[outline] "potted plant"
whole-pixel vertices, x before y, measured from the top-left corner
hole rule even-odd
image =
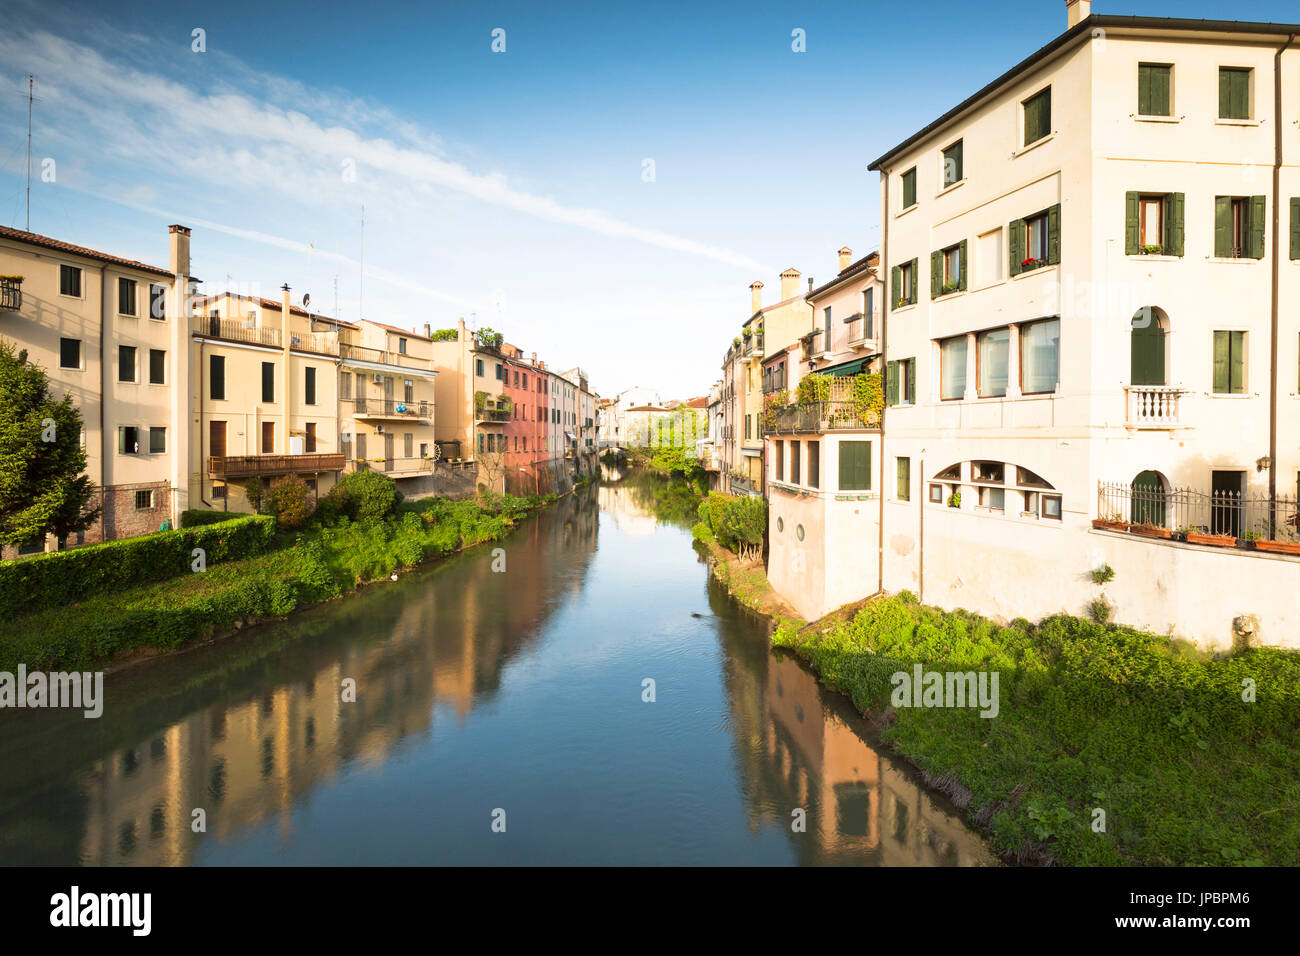
[[[1122,516],[1116,512],[1111,512],[1100,516],[1092,521],[1093,528],[1112,530],[1127,531],[1129,527],[1129,522],[1123,520]]]
[[[1210,532],[1206,528],[1192,528],[1187,531],[1186,538],[1188,543],[1222,547],[1235,547],[1237,543],[1237,536]]]
[[[960,509],[962,497],[960,490],[949,495],[947,502],[948,507],[953,508]]]
[[[1032,257],[1030,257],[1023,260],[1021,264],[1022,271],[1026,271],[1034,269],[1038,267],[1044,263],[1044,260]]]
[[[1171,530],[1158,525],[1150,521],[1143,522],[1130,526],[1129,531],[1133,533],[1145,536],[1169,539],[1172,534]]]
[[[956,291],[959,289],[959,283],[956,281],[950,281],[943,283],[941,289],[941,295],[946,295]]]
[[[1253,543],[1256,550],[1274,553],[1293,554],[1300,555],[1300,542],[1274,539],[1261,538],[1254,539]]]
[[[747,340],[751,338],[753,334],[753,328],[747,326],[742,329],[742,336]]]
[[[1155,244],[1148,244],[1142,247],[1142,253],[1145,255],[1156,255],[1162,253],[1162,246]]]

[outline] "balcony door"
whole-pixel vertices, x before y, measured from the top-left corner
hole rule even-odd
[[[304,451],[308,453],[316,453],[316,423],[310,422],[305,424],[305,446]]]
[[[1212,473],[1211,492],[1211,516],[1210,533],[1217,534],[1240,536],[1242,531],[1242,500],[1245,483],[1246,473],[1241,471],[1215,470]]]
[[[1167,384],[1165,362],[1165,342],[1166,330],[1158,311],[1151,308],[1140,309],[1133,317],[1131,333],[1131,384],[1135,386],[1163,386]]]
[[[355,389],[355,411],[358,413],[366,413],[366,377],[364,373],[356,372]]]
[[[261,428],[261,446],[260,450],[261,454],[273,454],[275,441],[274,437],[275,431],[273,422],[263,422]]]
[[[363,432],[358,432],[355,439],[356,447],[356,461],[365,461],[367,457],[367,435]]]
[[[388,471],[392,469],[394,453],[394,434],[385,432],[384,437],[384,470]],[[391,379],[388,380],[391,386]]]
[[[1162,528],[1166,526],[1168,496],[1163,478],[1159,473],[1152,471],[1144,471],[1136,476],[1131,485],[1131,509],[1130,520],[1135,524],[1147,524]]]
[[[223,421],[209,421],[209,454],[213,457],[225,457],[227,453],[227,423]]]

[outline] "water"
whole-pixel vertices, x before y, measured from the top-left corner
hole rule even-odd
[[[492,545],[223,642],[107,676],[103,718],[53,711],[5,712],[0,724],[0,863],[120,865],[367,864],[747,864],[964,865],[996,862],[950,806],[924,792],[909,772],[873,746],[865,725],[842,697],[824,692],[798,661],[769,651],[766,626],[713,584],[690,542],[691,501],[643,475],[568,497],[504,541],[505,572],[494,573]],[[805,832],[792,832],[793,810],[806,811]],[[346,679],[355,680],[356,702],[340,700]],[[206,832],[192,832],[196,809],[204,812]],[[645,680],[654,680],[655,702],[643,702]]]

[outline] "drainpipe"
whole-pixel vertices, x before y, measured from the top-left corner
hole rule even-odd
[[[1279,294],[1282,240],[1281,197],[1281,169],[1283,160],[1282,55],[1297,38],[1293,32],[1275,54],[1274,71],[1274,103],[1275,155],[1273,169],[1272,221],[1273,255],[1271,280],[1270,329],[1270,393],[1269,416],[1269,538],[1275,537],[1278,454],[1277,439],[1279,338]]]
[[[107,302],[107,275],[106,266],[101,265],[101,301],[100,340],[99,344],[101,371],[101,377],[99,411],[99,422],[101,437],[100,498],[101,499],[99,519],[101,542],[105,540],[105,517],[107,509],[107,484],[104,480],[107,474],[110,449],[111,445],[105,426],[105,408],[110,394],[108,377],[109,361],[106,353],[108,333]]]
[[[885,471],[885,430],[887,407],[887,396],[885,389],[887,374],[887,330],[892,290],[889,284],[888,252],[889,208],[889,169],[883,167],[879,172],[884,186],[882,202],[882,229],[879,259],[879,272],[884,290],[880,331],[882,395],[886,400],[882,402],[880,421],[880,454],[881,486],[879,494],[878,561],[878,582],[877,593],[883,592],[883,580],[885,501],[884,491]],[[919,503],[924,507],[924,501]]]
[[[205,475],[204,446],[204,371],[203,364],[205,339],[200,335],[199,342],[198,368],[199,390],[199,433],[199,451],[200,501],[210,509],[214,507],[205,499],[206,481]]]
[[[924,517],[926,509],[927,498],[925,494],[926,484],[924,480],[925,468],[924,449],[922,449],[922,455],[919,460],[920,473],[923,479],[921,486],[922,494],[918,496],[919,514],[918,553],[918,602],[924,604]]]

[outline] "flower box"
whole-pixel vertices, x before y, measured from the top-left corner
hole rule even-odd
[[[1092,527],[1096,529],[1100,529],[1122,531],[1127,531],[1129,528],[1129,523],[1121,521],[1106,519],[1092,519]]]
[[[1211,534],[1201,532],[1189,531],[1186,535],[1187,543],[1223,547],[1235,547],[1237,543],[1237,537],[1232,535]]]
[[[1300,542],[1284,541],[1269,539],[1255,539],[1253,542],[1256,550],[1278,553],[1289,554],[1300,554]]]
[[[1129,529],[1130,533],[1157,538],[1168,539],[1172,536],[1172,531],[1166,528],[1152,527],[1146,527],[1139,525],[1132,525]]]

